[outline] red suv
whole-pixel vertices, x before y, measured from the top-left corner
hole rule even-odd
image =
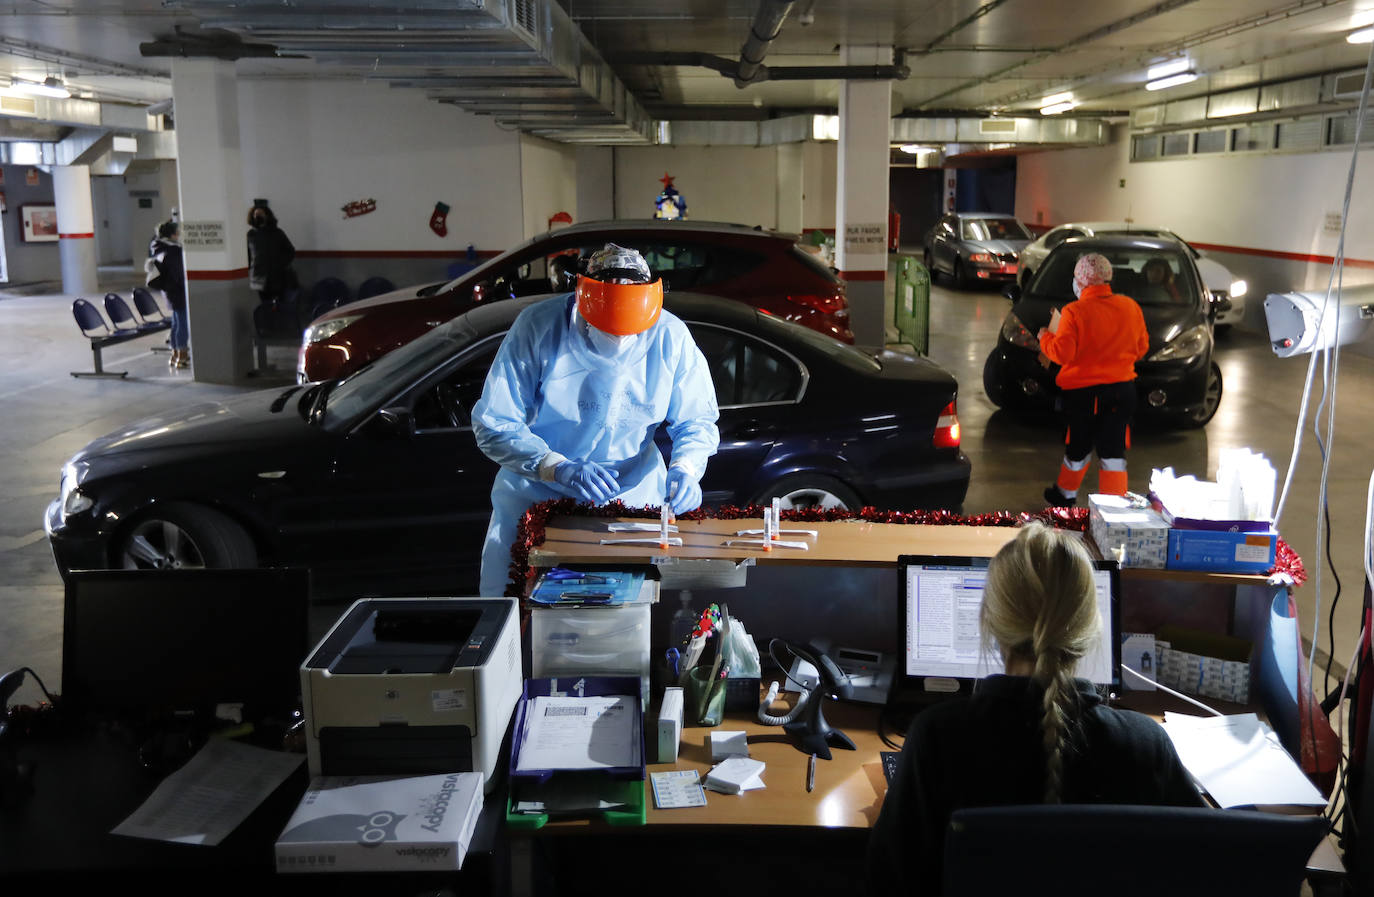
[[[337,307],[313,321],[304,333],[296,370],[299,383],[344,376],[480,302],[572,289],[571,271],[575,258],[612,242],[639,250],[669,291],[684,290],[738,299],[785,320],[795,321],[845,343],[853,343],[844,282],[818,258],[797,246],[796,237],[741,225],[684,221],[618,220],[571,225],[535,237],[449,282],[412,287]]]

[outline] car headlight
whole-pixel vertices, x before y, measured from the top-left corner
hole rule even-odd
[[[1181,333],[1159,350],[1148,357],[1147,361],[1166,361],[1192,358],[1208,350],[1212,343],[1211,331],[1207,325],[1197,325]]]
[[[303,336],[303,344],[309,344],[329,339],[342,330],[363,317],[362,315],[348,315],[308,326]]]
[[[93,500],[84,494],[79,488],[88,468],[84,462],[69,462],[62,468],[61,483],[61,516],[64,521],[68,517],[90,509],[94,504]]]
[[[1039,351],[1039,342],[1035,335],[1029,331],[1014,313],[1008,313],[1002,324],[1001,333],[1002,338],[1016,346]]]
[[[1244,280],[1236,280],[1231,283],[1229,294],[1230,298],[1235,299],[1243,297],[1248,290],[1248,283]]]
[[[991,254],[979,252],[980,253],[973,253],[968,256],[968,260],[973,263],[978,264],[990,265],[996,263],[996,260]]]

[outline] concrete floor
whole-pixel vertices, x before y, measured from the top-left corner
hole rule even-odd
[[[87,441],[133,419],[191,403],[256,389],[195,383],[186,372],[168,372],[165,354],[148,351],[161,337],[122,344],[107,351],[106,368],[130,370],[128,380],[73,379],[68,372],[90,369],[90,351],[71,320],[71,297],[54,292],[0,293],[0,458],[0,601],[6,623],[0,629],[0,671],[28,665],[54,691],[60,691],[62,590],[41,526],[45,507],[57,493],[61,464]],[[1328,647],[1327,618],[1340,580],[1341,592],[1335,616],[1335,658],[1342,669],[1355,645],[1363,578],[1360,552],[1374,423],[1369,396],[1374,393],[1374,360],[1350,352],[1341,359],[1336,431],[1328,489],[1332,532],[1330,547],[1336,573],[1321,571],[1315,549],[1320,458],[1309,436],[1280,529],[1308,566],[1309,582],[1298,590],[1301,629],[1309,640],[1319,615],[1318,668],[1324,666]],[[1042,490],[1056,472],[1062,449],[1062,431],[1053,420],[1026,421],[996,410],[982,393],[981,370],[1009,303],[993,291],[960,292],[937,285],[932,289],[930,355],[954,374],[961,385],[959,405],[964,447],[973,462],[973,477],[964,512],[1037,510],[1043,507]],[[1262,334],[1233,330],[1220,338],[1218,355],[1226,386],[1220,411],[1204,431],[1137,432],[1129,458],[1131,489],[1144,492],[1152,467],[1172,466],[1178,472],[1213,478],[1222,450],[1243,446],[1266,454],[1282,477],[1289,461],[1306,359],[1275,359]],[[103,271],[103,288],[128,290],[139,279],[129,270]],[[27,683],[14,700],[33,703],[41,695]],[[273,359],[288,372],[292,358]]]

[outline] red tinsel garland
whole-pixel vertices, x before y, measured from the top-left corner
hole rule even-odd
[[[856,512],[837,509],[814,509],[782,510],[784,521],[817,522],[860,520],[873,523],[981,526],[1016,526],[1035,520],[1058,528],[1084,532],[1089,524],[1087,508],[1065,507],[1047,508],[1041,511],[1016,513],[1000,511],[965,516],[942,510],[891,511],[865,507]],[[524,514],[518,525],[516,539],[512,547],[511,583],[507,587],[507,596],[521,597],[527,593],[535,573],[528,565],[529,550],[545,542],[547,521],[554,516],[615,517],[658,519],[661,513],[657,507],[628,507],[617,501],[599,507],[569,498],[561,498],[535,504]],[[711,510],[700,509],[677,516],[685,520],[763,518],[763,507],[726,505]],[[1286,573],[1300,586],[1307,577],[1299,556],[1280,538],[1278,542],[1274,573]]]

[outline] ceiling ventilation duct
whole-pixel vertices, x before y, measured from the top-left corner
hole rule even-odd
[[[412,0],[403,6],[321,0],[185,0],[177,5],[194,13],[205,28],[219,28],[274,45],[280,53],[305,56],[322,65],[356,67],[395,87],[423,89],[431,99],[495,118],[500,124],[556,141],[572,143],[652,143],[655,124],[555,0]]]

